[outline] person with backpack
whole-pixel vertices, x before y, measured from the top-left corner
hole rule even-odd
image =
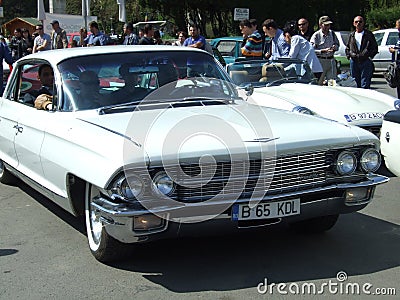
[[[396,29],[398,29],[399,35],[399,37],[395,47],[390,47],[388,52],[392,53],[392,61],[396,64],[394,72],[398,71],[397,72],[397,76],[394,76],[394,80],[393,85],[396,85],[397,91],[397,96],[399,99],[400,95],[400,47],[400,20],[399,18],[396,22]]]

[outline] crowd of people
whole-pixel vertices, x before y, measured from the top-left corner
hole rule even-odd
[[[274,19],[266,19],[262,24],[262,33],[257,28],[257,21],[253,19],[240,21],[239,28],[244,38],[242,46],[242,56],[261,59],[296,58],[307,61],[316,77],[320,85],[325,84],[332,79],[336,79],[337,72],[334,54],[339,48],[339,41],[331,27],[333,23],[329,16],[321,16],[318,23],[319,29],[314,32],[307,19],[302,17],[295,21],[287,22],[281,30]],[[372,59],[378,52],[378,47],[372,32],[365,28],[365,19],[361,16],[356,16],[353,21],[354,31],[350,34],[346,49],[346,55],[350,61],[350,71],[359,88],[370,88],[373,71]],[[15,28],[13,37],[7,43],[2,38],[2,55],[7,62],[9,50],[13,61],[32,53],[54,49],[68,48],[68,41],[66,31],[61,28],[57,20],[51,21],[52,31],[50,35],[45,33],[41,24],[36,26],[35,31],[31,36],[27,28]],[[162,30],[156,30],[151,23],[146,24],[136,35],[132,23],[126,23],[123,28],[124,34],[123,45],[169,45],[191,47],[202,49],[212,53],[211,46],[201,34],[198,27],[194,24],[189,25],[189,35],[184,31],[179,31],[177,35],[178,39],[173,42],[162,40],[163,34]],[[102,46],[110,44],[110,37],[101,31],[97,22],[92,20],[89,24],[90,34],[83,27],[80,32],[80,41],[72,41],[70,47],[77,47]],[[400,46],[400,21],[398,20],[395,27],[399,29],[399,40],[396,46]],[[390,47],[389,51],[394,54],[397,50]],[[400,52],[397,59],[400,60]]]
[[[242,55],[251,58],[257,57],[266,59],[289,58],[296,58],[307,61],[310,66],[320,85],[326,84],[329,80],[336,79],[337,73],[336,62],[333,54],[339,49],[339,41],[331,26],[333,23],[329,16],[321,16],[319,19],[319,30],[313,31],[306,18],[301,18],[297,21],[290,21],[286,23],[283,29],[280,29],[277,24],[273,19],[266,19],[262,24],[263,34],[258,31],[256,19],[240,21],[239,27],[243,35]],[[353,25],[355,29],[350,35],[346,48],[346,55],[350,61],[350,69],[351,75],[355,80],[359,88],[370,88],[371,81],[373,73],[373,64],[372,59],[378,52],[378,45],[371,31],[365,28],[365,19],[361,16],[356,16],[353,21]]]

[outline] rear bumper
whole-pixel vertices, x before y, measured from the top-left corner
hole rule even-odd
[[[106,199],[101,199],[92,205],[101,214],[104,225],[108,233],[116,239],[125,243],[145,242],[174,237],[192,235],[211,235],[248,230],[253,227],[285,223],[290,223],[322,216],[349,213],[357,211],[365,207],[372,199],[376,185],[382,184],[388,181],[387,177],[372,174],[367,180],[361,182],[348,184],[338,184],[321,188],[310,189],[305,191],[288,193],[264,197],[260,202],[267,202],[287,200],[300,197],[300,214],[282,218],[263,220],[245,224],[243,221],[232,220],[231,211],[232,201],[214,203],[210,204],[197,203],[173,208],[163,207],[151,212],[147,210],[131,210],[111,207]],[[155,216],[162,216],[159,226],[146,230],[135,230],[135,219],[145,216]],[[346,194],[354,190],[365,191],[365,197],[356,201],[346,201]],[[218,211],[218,206],[229,207],[217,215],[208,212]],[[240,199],[234,203],[248,203],[248,199]],[[187,213],[188,206],[193,206],[192,214]]]

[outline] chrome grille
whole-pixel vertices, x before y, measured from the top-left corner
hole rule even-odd
[[[247,162],[243,161],[219,161],[215,164],[202,164],[201,170],[199,164],[182,164],[180,171],[176,168],[168,168],[169,173],[175,180],[179,184],[173,197],[179,201],[186,202],[204,201],[217,196],[225,197],[230,196],[242,198],[251,196],[254,192],[273,194],[319,186],[323,185],[326,180],[326,171],[329,166],[325,152],[310,153],[280,157],[276,159],[251,160]]]
[[[372,133],[379,138],[380,136],[380,134],[381,126],[359,126],[362,128]]]

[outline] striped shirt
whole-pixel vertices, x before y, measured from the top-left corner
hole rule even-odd
[[[250,35],[249,35],[245,44],[241,49],[242,55],[248,57],[262,57],[262,38],[259,32],[256,30]]]

